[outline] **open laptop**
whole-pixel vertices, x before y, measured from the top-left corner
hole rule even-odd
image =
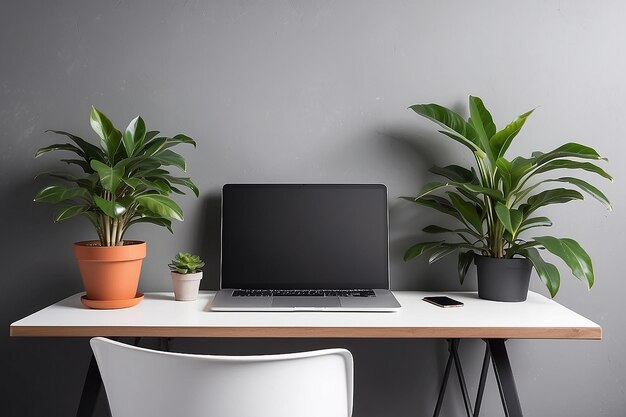
[[[223,311],[397,311],[401,306],[389,290],[388,214],[386,186],[377,184],[341,185],[337,184],[228,184],[223,187],[222,198],[221,290],[216,294],[210,310]]]

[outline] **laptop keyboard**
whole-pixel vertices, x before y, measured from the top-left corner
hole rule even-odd
[[[358,289],[336,290],[269,290],[247,289],[240,289],[238,290],[234,290],[232,294],[233,297],[260,297],[283,296],[328,296],[351,297],[375,297],[375,292],[370,289]]]

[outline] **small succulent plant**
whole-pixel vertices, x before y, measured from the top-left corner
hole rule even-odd
[[[205,264],[199,256],[188,253],[179,252],[175,257],[168,265],[172,271],[182,274],[189,274],[193,273],[200,272]]]

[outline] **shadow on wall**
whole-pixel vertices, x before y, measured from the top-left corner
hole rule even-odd
[[[410,165],[414,188],[410,190],[390,190],[391,200],[389,204],[390,232],[390,261],[392,273],[392,288],[396,289],[440,291],[461,290],[457,277],[455,262],[443,262],[429,265],[426,257],[421,257],[405,262],[403,258],[405,251],[411,246],[421,241],[441,238],[423,233],[421,229],[427,225],[435,222],[443,226],[452,226],[452,222],[435,211],[399,198],[401,196],[414,197],[430,179],[428,169],[435,165],[448,165],[450,150],[446,143],[439,140],[431,134],[413,129],[394,129],[379,133],[388,144],[389,157]],[[466,284],[465,289],[470,288]]]
[[[212,193],[202,198],[199,225],[194,236],[193,247],[200,248],[200,254],[206,265],[201,283],[201,290],[217,290],[220,286],[221,230],[221,195],[217,193]]]

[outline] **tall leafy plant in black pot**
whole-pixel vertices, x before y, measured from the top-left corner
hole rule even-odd
[[[442,128],[439,132],[464,146],[472,152],[477,165],[470,167],[454,165],[430,168],[431,172],[444,179],[425,185],[416,197],[401,197],[407,200],[439,211],[455,219],[460,225],[456,228],[448,228],[437,225],[426,226],[423,231],[432,235],[447,234],[454,236],[454,240],[435,239],[413,245],[404,254],[405,261],[425,254],[429,254],[429,263],[434,263],[453,253],[458,251],[458,275],[462,283],[473,261],[478,267],[478,291],[481,298],[500,301],[524,301],[527,296],[530,275],[533,267],[554,298],[560,287],[560,275],[557,266],[543,259],[542,252],[549,252],[562,260],[571,270],[574,276],[591,288],[594,282],[592,261],[587,253],[575,240],[544,235],[526,237],[533,229],[552,226],[552,222],[548,217],[537,215],[541,208],[548,205],[584,199],[583,193],[595,198],[610,210],[610,202],[600,190],[585,180],[572,176],[572,172],[586,171],[612,181],[611,176],[593,161],[605,160],[593,148],[577,143],[567,143],[549,152],[534,152],[528,157],[506,158],[505,153],[534,110],[526,112],[502,129],[497,131],[491,115],[480,98],[469,96],[469,118],[466,120],[454,111],[436,104],[419,104],[409,107],[416,113],[436,123]],[[547,176],[556,172],[569,172],[570,176]]]
[[[184,194],[178,186],[189,188],[198,197],[199,191],[190,178],[174,176],[167,168],[174,167],[186,171],[185,159],[171,149],[180,144],[196,145],[194,140],[181,134],[171,137],[159,135],[159,131],[148,131],[142,117],[136,116],[122,134],[103,113],[93,106],[90,115],[90,125],[99,138],[99,145],[95,145],[73,134],[62,131],[50,131],[67,138],[67,142],[50,145],[38,150],[35,157],[39,157],[53,151],[60,151],[73,154],[71,158],[60,160],[70,165],[78,167],[82,172],[47,172],[42,174],[59,182],[42,188],[35,197],[36,202],[50,203],[59,206],[53,217],[55,222],[79,216],[84,217],[93,225],[99,240],[75,242],[74,249],[81,275],[87,293],[82,303],[95,308],[116,308],[130,306],[140,301],[141,297],[136,293],[138,284],[142,260],[146,255],[146,242],[125,240],[124,236],[128,229],[137,223],[151,223],[171,230],[171,220],[183,220],[183,212],[180,206],[169,196],[173,193]]]

